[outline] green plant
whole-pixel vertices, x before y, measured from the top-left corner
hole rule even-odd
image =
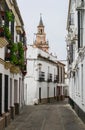
[[[3,28],[4,28],[5,37],[6,37],[8,41],[10,41],[12,37],[11,32],[10,32],[8,27],[4,26]]]
[[[10,59],[11,63],[17,65],[18,64],[18,60],[15,54],[11,54]]]
[[[13,53],[17,53],[18,50],[17,43],[12,43],[11,52]]]
[[[23,44],[20,42],[16,43],[12,43],[11,46],[10,51],[11,49],[11,54],[10,59],[11,63],[12,63],[19,66],[22,70],[24,66],[24,53]]]
[[[8,21],[13,21],[14,19],[12,11],[6,11],[6,17]]]
[[[12,63],[16,65],[18,64],[18,57],[17,56],[18,48],[16,43],[12,43],[11,46],[11,50],[10,48],[11,52],[10,51],[11,54],[10,59],[11,63]]]
[[[18,44],[18,63],[21,68],[24,66],[24,51],[22,42],[18,42],[17,46]]]

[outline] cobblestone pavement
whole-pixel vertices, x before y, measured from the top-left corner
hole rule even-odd
[[[52,104],[42,105],[30,106],[26,106],[21,113],[15,120],[11,122],[10,126],[5,129],[8,130],[85,130],[85,126],[81,120],[79,119],[75,113],[71,108],[69,104],[60,103],[58,104]]]

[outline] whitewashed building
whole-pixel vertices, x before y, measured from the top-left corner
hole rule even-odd
[[[79,116],[85,121],[85,86],[84,88],[85,82],[85,0],[69,0],[68,17],[67,22],[67,26],[68,34],[66,39],[67,43],[67,51],[68,69],[69,87],[69,101],[72,106],[76,111]]]
[[[26,59],[26,46],[24,28],[24,24],[22,19],[20,13],[16,0],[1,0],[0,3],[0,130],[2,130],[9,124],[11,119],[14,119],[16,114],[19,114],[21,108],[24,104],[24,76],[26,72],[26,64],[24,62]],[[23,67],[21,66],[22,64],[23,66]],[[25,70],[24,68],[25,66]],[[21,60],[23,61],[20,61]]]
[[[64,95],[64,84],[65,86],[64,77],[65,71],[64,69],[65,65],[60,62],[57,61],[57,58],[50,54],[49,54],[48,50],[49,48],[48,41],[46,41],[46,35],[44,31],[44,27],[42,19],[42,17],[40,17],[40,21],[38,27],[38,31],[36,35],[36,39],[33,45],[28,45],[27,58],[27,74],[25,78],[25,103],[28,105],[32,105],[36,103],[40,103],[49,102],[54,99],[56,99],[60,100],[60,98],[63,99]]]

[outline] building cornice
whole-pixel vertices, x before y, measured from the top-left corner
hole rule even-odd
[[[18,7],[17,1],[15,0],[13,0],[14,6],[15,9],[21,22],[22,24],[23,26],[24,24],[24,23],[22,19],[20,11]]]
[[[51,60],[49,55],[48,58],[43,56],[40,54],[38,54],[38,58],[42,59],[44,61],[48,61],[52,63],[57,65],[57,60],[55,61]]]
[[[57,60],[58,65],[67,66],[65,64],[58,61]]]

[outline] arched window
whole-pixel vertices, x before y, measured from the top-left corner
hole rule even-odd
[[[42,28],[40,31],[42,35]]]

